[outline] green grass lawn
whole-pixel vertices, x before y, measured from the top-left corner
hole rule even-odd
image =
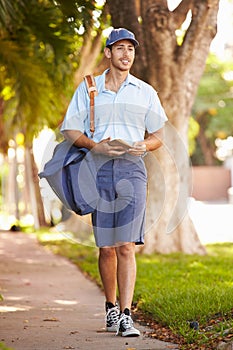
[[[160,328],[164,329],[164,334],[168,331],[173,334],[172,340],[180,343],[182,348],[187,349],[214,349],[213,345],[222,340],[232,340],[233,336],[233,243],[211,245],[207,246],[208,255],[204,256],[177,254],[163,255],[159,254],[147,255],[137,255],[137,281],[134,295],[135,315],[140,314],[140,318],[153,321]],[[42,244],[47,246],[55,253],[67,257],[94,280],[101,287],[97,264],[98,252],[96,248],[80,245],[69,240],[52,239],[54,234],[38,234],[39,239]],[[199,329],[195,330],[192,325],[193,320],[199,323]]]

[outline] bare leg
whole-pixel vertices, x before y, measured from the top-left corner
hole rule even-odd
[[[115,248],[100,248],[99,251],[99,270],[104,289],[106,300],[108,302],[110,302],[115,305],[116,299],[116,295],[117,281],[116,277],[117,271],[117,258]]]
[[[132,303],[135,284],[136,276],[136,271],[135,248],[135,243],[127,243],[127,244],[117,247],[116,250],[118,260],[117,269],[117,277],[119,293],[120,310],[123,312],[125,308],[131,309],[131,305]]]

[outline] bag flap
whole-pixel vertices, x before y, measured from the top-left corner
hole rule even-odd
[[[66,166],[73,162],[81,161],[88,152],[89,150],[86,148],[79,148],[73,145],[69,142],[66,140],[64,140],[55,147],[53,155],[51,159],[45,164],[44,169],[43,171],[38,174],[40,178],[54,175],[56,173]]]

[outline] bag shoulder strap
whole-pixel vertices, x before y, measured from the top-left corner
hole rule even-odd
[[[84,79],[87,89],[90,99],[90,131],[92,138],[95,130],[94,113],[94,97],[98,95],[98,92],[95,80],[93,75],[86,75],[84,78]]]

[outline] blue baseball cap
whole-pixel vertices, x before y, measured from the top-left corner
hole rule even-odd
[[[128,30],[124,28],[119,28],[117,29],[113,29],[109,35],[106,42],[106,47],[110,46],[121,40],[130,40],[133,44],[135,47],[139,46],[139,42],[135,39],[135,35],[131,32]]]

